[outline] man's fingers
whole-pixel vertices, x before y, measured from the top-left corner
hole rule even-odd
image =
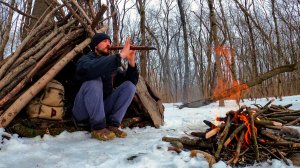
[[[125,45],[130,47],[130,39],[131,41],[130,35],[126,40]]]

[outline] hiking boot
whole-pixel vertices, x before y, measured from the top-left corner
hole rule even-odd
[[[116,136],[114,132],[107,130],[109,129],[104,128],[100,130],[93,130],[91,134],[91,137],[96,139],[104,141],[109,140],[111,140],[115,138]]]
[[[109,126],[107,129],[112,132],[118,137],[120,138],[124,138],[128,135],[127,134],[126,132],[121,130],[117,127]]]

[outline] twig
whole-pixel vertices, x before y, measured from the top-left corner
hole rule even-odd
[[[266,120],[256,120],[253,122],[257,125],[268,126],[266,125],[271,126],[282,126],[282,123],[274,121]]]
[[[68,9],[72,14],[82,25],[89,34],[92,35],[93,33],[91,30],[91,29],[84,21],[76,12],[69,4],[66,0],[63,0],[63,2]]]
[[[96,27],[98,23],[102,17],[104,13],[105,13],[108,8],[107,6],[103,4],[100,9],[98,13],[96,15],[91,25],[92,30],[94,30]]]
[[[257,141],[256,136],[256,131],[254,129],[255,125],[254,127],[254,120],[252,115],[252,111],[250,110],[248,110],[248,112],[250,120],[251,132],[252,136],[250,137],[252,137],[253,145],[255,152],[255,160],[258,161],[259,159],[259,153]]]
[[[277,152],[281,159],[283,159],[284,162],[289,166],[290,165],[287,160],[285,156],[283,156],[280,150],[276,149]]]
[[[81,51],[91,42],[91,38],[87,38],[78,45],[72,50],[65,55],[62,59],[55,63],[55,65],[34,84],[28,89],[12,104],[10,106],[0,117],[0,128],[6,127],[21,110],[22,109],[26,106],[28,102],[42,90],[50,80],[54,78],[63,67],[68,63]]]
[[[261,147],[268,152],[277,159],[280,160],[280,158],[267,148],[263,146]]]
[[[245,127],[245,124],[244,123],[242,124],[232,132],[232,133],[229,137],[224,144],[225,147],[230,143],[235,136],[236,135]]]
[[[256,112],[253,116],[254,119],[260,115],[268,111],[268,109],[263,109],[261,110]]]
[[[298,118],[290,122],[285,124],[285,126],[289,126],[294,125],[299,122],[300,122],[300,117],[298,117]]]
[[[204,123],[212,129],[217,128],[217,126],[211,122],[207,120],[203,120]]]
[[[265,136],[277,142],[282,141],[286,141],[280,137],[275,135],[269,131],[265,130],[261,130],[260,133]]]
[[[7,71],[7,70],[15,61],[18,57],[22,51],[22,50],[32,37],[45,26],[48,22],[53,13],[57,10],[63,7],[64,6],[60,6],[54,9],[46,15],[46,16],[43,20],[41,24],[31,31],[30,32],[29,34],[22,42],[11,57],[9,59],[2,67],[1,65],[0,72],[0,79],[2,79],[4,75]]]
[[[208,139],[217,134],[220,130],[220,129],[221,128],[217,127],[211,130],[205,134],[205,138]]]
[[[72,2],[79,10],[88,22],[88,24],[92,24],[92,22],[85,12],[80,6],[77,1],[73,0],[71,0]]]
[[[271,103],[275,101],[275,99],[273,99],[269,101],[263,108],[264,109],[268,107]]]
[[[198,139],[191,139],[187,137],[177,138],[167,137],[163,137],[162,140],[166,142],[172,142],[176,141],[180,142],[185,145],[191,146],[195,146],[199,147],[208,148],[212,149],[213,148],[212,144],[204,142],[205,141],[201,141]]]
[[[227,118],[226,124],[224,129],[220,136],[219,143],[218,141],[218,146],[217,150],[215,154],[215,158],[218,159],[219,159],[221,150],[222,150],[224,142],[228,134],[231,124],[231,115],[228,115]]]
[[[237,145],[235,156],[234,155],[233,163],[236,164],[238,160],[240,155],[240,151],[244,138],[245,131],[242,131],[242,132],[239,137],[239,139]]]
[[[18,13],[25,16],[29,17],[33,19],[36,19],[37,21],[38,18],[34,16],[27,14],[23,12],[16,7],[14,7],[7,3],[2,1],[3,0],[0,0],[0,4],[1,3],[8,7],[12,9]]]

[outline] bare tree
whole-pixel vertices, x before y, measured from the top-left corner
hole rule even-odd
[[[30,26],[29,28],[30,19],[32,18],[28,17],[22,17],[21,28],[20,26],[21,37],[21,41],[27,36],[28,32],[29,30],[30,32]],[[25,13],[29,15],[31,15],[32,5],[32,0],[28,0],[24,2],[24,9],[26,9]]]
[[[118,45],[120,44],[119,33],[120,29],[119,22],[119,16],[117,15],[118,11],[117,13],[118,7],[117,9],[118,4],[118,0],[109,0],[110,4],[110,10],[112,17],[112,21],[113,37],[113,43],[114,45]]]
[[[37,0],[39,1],[35,1],[31,15],[32,15],[38,18],[42,16],[46,11],[47,13],[47,9],[49,6],[46,0]],[[30,19],[29,24],[29,29],[32,29],[35,25],[37,22],[38,21],[34,19]]]
[[[189,100],[189,90],[190,76],[189,61],[189,57],[188,36],[186,22],[186,15],[184,9],[183,1],[181,0],[177,0],[180,16],[181,23],[182,27],[184,43],[184,64],[185,68],[184,75],[183,92],[183,100],[184,102],[188,102]]]
[[[1,36],[0,53],[0,61],[4,59],[4,51],[9,39],[10,35],[11,28],[12,24],[13,15],[14,13],[13,9],[9,8],[8,16],[6,21],[4,22],[6,23],[5,26],[5,30],[3,34],[3,36]],[[15,5],[15,0],[12,0],[10,5],[13,6]]]
[[[146,39],[145,22],[145,10],[146,0],[137,0],[136,4],[137,6],[138,11],[140,15],[140,22],[141,40],[141,44],[142,46],[146,46]],[[141,65],[141,76],[143,76],[146,80],[147,78],[147,71],[146,73],[147,67],[147,62],[146,51],[141,51],[140,59]]]
[[[221,46],[220,45],[218,38],[217,31],[217,23],[214,6],[214,0],[208,0],[208,4],[210,13],[210,19],[211,29],[211,33],[213,38],[212,38],[214,46],[215,52],[217,48]],[[216,62],[215,66],[216,66],[217,79],[217,83],[216,87],[219,87],[220,90],[223,90],[224,81],[223,80],[222,70],[220,58],[221,54],[220,56],[217,52],[216,55]],[[224,106],[225,104],[223,99],[222,98],[219,102],[219,106]]]

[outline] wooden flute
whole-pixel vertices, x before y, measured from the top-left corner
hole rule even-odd
[[[155,47],[147,46],[130,46],[130,50],[157,50]],[[107,49],[112,50],[119,50],[123,49],[124,46],[111,46]]]

